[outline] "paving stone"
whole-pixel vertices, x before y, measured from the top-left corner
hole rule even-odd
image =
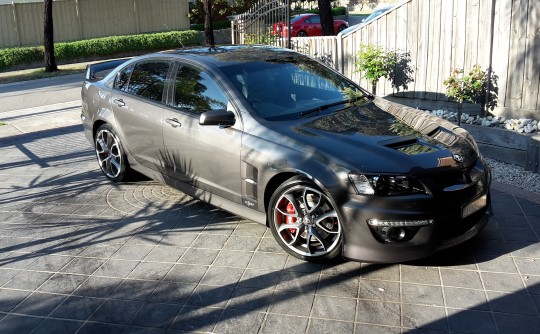
[[[189,283],[179,283],[161,282],[155,289],[152,293],[148,299],[148,301],[152,302],[161,303],[167,303],[184,305],[187,301],[195,289],[197,285]]]
[[[215,328],[216,333],[228,333],[232,334],[241,333],[257,333],[260,329],[264,320],[264,313],[252,312],[247,313],[242,310],[237,310],[227,309],[223,311],[223,312],[218,323]]]
[[[427,267],[415,266],[401,265],[401,278],[403,282],[417,283],[420,284],[441,285],[441,281],[439,272],[438,268]]]
[[[20,289],[27,290],[34,290],[41,286],[45,282],[54,274],[46,272],[22,271],[15,276],[11,278],[8,282],[4,284],[4,288]]]
[[[132,318],[130,322],[131,325],[139,326],[152,327],[165,328],[169,327],[177,315],[180,311],[182,307],[178,305],[164,304],[151,303],[147,303],[142,306]]]
[[[433,307],[421,305],[403,304],[402,309],[403,318],[402,323],[405,328],[416,328],[424,330],[431,330],[448,331],[448,328],[445,309],[441,307]]]
[[[11,311],[14,308],[32,293],[29,291],[16,290],[4,289],[0,289],[0,311],[7,312]]]
[[[52,317],[60,318],[64,318],[78,320],[85,320],[93,314],[97,309],[104,301],[103,299],[92,298],[72,296],[68,296],[63,302],[52,314]]]
[[[343,276],[331,276],[321,275],[318,284],[317,288],[316,293],[322,295],[335,296],[342,297],[357,298],[358,296],[359,281],[357,277]]]
[[[31,334],[71,334],[76,332],[84,323],[79,321],[62,320],[56,319],[45,319],[39,325]]]
[[[116,253],[110,257],[114,259],[133,260],[142,260],[153,248],[153,246],[140,245],[130,244],[126,244],[119,249]]]
[[[287,260],[287,255],[283,254],[266,253],[260,252],[255,252],[253,256],[249,265],[249,269],[268,269],[279,270],[283,268]]]
[[[282,332],[286,327],[287,334],[302,334],[306,332],[307,327],[309,318],[305,317],[298,317],[282,315],[268,314],[266,320],[260,334],[271,334],[278,333]]]
[[[486,290],[498,291],[509,292],[515,292],[524,293],[524,285],[522,280],[520,276],[516,274],[496,273],[483,272],[481,273],[484,284]]]
[[[345,334],[348,333],[353,333],[354,325],[353,323],[347,322],[335,321],[319,319],[314,319],[310,322],[307,333],[312,334],[341,333]]]
[[[448,319],[448,325],[451,332],[464,333],[498,333],[492,316],[489,312],[485,312],[473,310],[449,310]]]
[[[471,271],[445,269],[441,269],[442,282],[444,286],[453,287],[460,287],[474,289],[483,289],[482,282],[481,282],[479,273]]]
[[[489,305],[488,305],[485,292],[482,290],[477,290],[458,288],[448,287],[444,287],[444,291],[446,306],[452,308],[457,308],[475,310],[489,310]]]
[[[478,267],[480,271],[498,272],[511,273],[518,273],[516,266],[512,257],[508,256],[493,256],[489,254],[477,254],[475,255]]]
[[[515,258],[514,260],[518,268],[520,273],[523,275],[540,275],[540,259],[524,258]]]
[[[532,316],[512,314],[497,313],[493,313],[495,320],[499,333],[510,333],[531,334],[535,334],[538,332],[538,328],[540,328],[540,318],[537,316]],[[519,327],[515,326],[519,323]]]
[[[318,282],[318,277],[314,275],[306,275],[303,273],[286,271],[281,274],[279,285],[277,285],[277,289],[282,290],[289,291],[295,293],[315,293],[317,288]]]
[[[243,236],[234,236],[234,235],[229,237],[224,246],[224,249],[231,250],[236,250],[255,251],[261,239],[257,237]]]
[[[378,280],[395,281],[400,281],[400,274],[399,265],[390,265],[374,264],[370,264],[362,263],[362,269],[361,278],[366,279]]]
[[[270,289],[242,288],[237,287],[234,291],[227,305],[227,309],[233,309],[250,311],[265,312],[272,300],[274,291]]]
[[[232,267],[245,268],[247,267],[253,255],[253,252],[241,251],[235,251],[221,250],[214,262],[213,265],[216,266]]]
[[[359,322],[379,325],[394,326],[401,326],[401,305],[397,303],[393,303],[364,300],[358,300],[358,308],[356,314],[356,321]]]
[[[119,299],[134,300],[143,301],[147,300],[159,284],[159,282],[153,281],[147,281],[131,280],[127,279],[122,281],[110,295],[109,297],[113,299]]]
[[[176,264],[167,274],[164,279],[164,281],[174,282],[195,283],[199,283],[206,272],[210,266],[200,265]]]
[[[98,269],[94,273],[94,275],[110,277],[121,278],[125,278],[136,268],[140,261],[123,260],[113,259],[109,259]]]
[[[385,301],[400,301],[400,282],[394,282],[375,280],[368,280],[360,279],[359,284],[359,298],[363,299]]]
[[[231,296],[235,288],[228,286],[221,287],[202,285],[198,285],[188,300],[187,305],[195,306],[212,307],[224,307]]]
[[[444,306],[442,291],[442,287],[438,286],[422,285],[418,284],[402,283],[402,298],[404,303],[417,304],[421,304],[439,306]]]
[[[275,291],[272,297],[272,301],[269,308],[268,312],[287,315],[299,316],[303,316],[307,317],[310,316],[311,310],[314,302],[315,294],[300,294],[292,292],[286,291]]]
[[[49,280],[39,287],[39,290],[43,292],[57,293],[70,294],[86,280],[89,276],[82,275],[66,274],[62,274],[58,273],[53,275]]]
[[[178,262],[183,263],[189,264],[208,265],[212,264],[214,260],[217,256],[219,252],[219,250],[188,248]]]
[[[401,328],[399,327],[392,327],[375,325],[363,324],[356,324],[355,333],[356,334],[370,333],[371,334],[401,334]]]
[[[168,246],[156,246],[144,259],[144,261],[159,262],[167,262],[174,263],[185,253],[186,249],[182,247]]]
[[[190,306],[184,306],[173,322],[171,326],[173,328],[179,329],[183,332],[212,332],[223,311],[221,308],[209,308]]]
[[[528,294],[520,294],[500,292],[496,292],[488,291],[487,293],[489,300],[489,304],[493,312],[497,312],[517,314],[528,315],[538,315],[534,304]]]
[[[31,317],[27,316],[8,314],[0,321],[0,333],[9,334],[16,334],[29,333],[40,324],[44,320],[41,318]]]
[[[83,327],[81,327],[77,333],[78,334],[93,334],[97,333],[102,334],[120,334],[124,329],[124,327],[122,326],[110,324],[96,323],[85,323]]]
[[[37,316],[46,316],[50,314],[66,297],[61,295],[57,295],[42,293],[34,292],[23,301],[16,307],[12,311],[12,312],[21,314]]]
[[[72,294],[83,296],[105,298],[109,296],[123,280],[115,278],[108,278],[91,276],[78,287]]]
[[[200,234],[189,247],[195,248],[216,249],[222,249],[224,245],[228,238],[228,235],[220,235],[204,234]]]
[[[322,263],[310,262],[299,259],[289,255],[286,262],[284,270],[287,271],[293,271],[306,273],[311,274],[315,274],[320,273],[323,267]],[[330,275],[332,273],[326,272],[325,274]]]
[[[90,320],[100,322],[124,325],[122,324],[128,324],[130,320],[133,316],[141,307],[145,303],[140,301],[118,300],[106,300],[99,308],[96,312],[92,314]]]
[[[90,275],[98,269],[106,260],[102,259],[84,258],[75,258],[59,271],[63,272],[79,274]]]
[[[129,274],[128,278],[136,279],[155,280],[162,280],[169,271],[173,266],[172,262],[168,264],[166,263],[142,262]]]
[[[201,284],[212,285],[220,285],[235,286],[239,281],[244,273],[244,269],[237,268],[215,267],[210,267],[201,280]]]

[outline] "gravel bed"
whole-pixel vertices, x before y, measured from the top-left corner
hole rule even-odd
[[[491,169],[493,179],[499,182],[518,187],[528,191],[540,193],[540,174],[527,171],[522,167],[488,158],[486,158]]]

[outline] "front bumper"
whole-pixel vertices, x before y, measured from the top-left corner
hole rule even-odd
[[[459,244],[476,236],[488,222],[491,214],[489,185],[490,179],[488,170],[483,180],[458,191],[442,192],[431,195],[416,195],[400,197],[370,197],[354,196],[341,206],[341,210],[344,234],[343,257],[354,261],[393,263],[409,261],[429,256],[439,250]],[[410,240],[386,243],[377,238],[367,223],[367,219],[372,219],[396,221],[433,219],[433,225],[420,227]],[[484,195],[487,197],[487,205],[469,216],[462,218],[462,208],[469,203]]]

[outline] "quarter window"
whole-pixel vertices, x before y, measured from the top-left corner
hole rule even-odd
[[[121,71],[117,74],[114,86],[114,88],[123,91],[127,91],[128,84],[131,74],[133,70],[133,66],[128,66]]]
[[[205,72],[197,68],[186,65],[180,65],[177,71],[174,86],[174,92],[172,101],[170,101],[170,105],[175,108],[186,111],[199,114],[212,109],[226,109],[228,100],[224,92],[211,76]]]
[[[131,75],[127,89],[123,89],[128,93],[142,97],[153,101],[162,102],[165,83],[170,64],[171,62],[161,61],[159,62],[143,62],[136,65]]]

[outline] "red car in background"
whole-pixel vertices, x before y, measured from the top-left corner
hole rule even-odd
[[[291,18],[291,37],[320,36],[322,36],[322,30],[320,22],[320,16],[316,14],[299,14]],[[283,37],[287,37],[287,31],[285,22],[279,22],[274,24],[273,31],[275,35],[279,35]],[[334,27],[335,35],[348,27],[348,23],[343,20],[334,20]]]

